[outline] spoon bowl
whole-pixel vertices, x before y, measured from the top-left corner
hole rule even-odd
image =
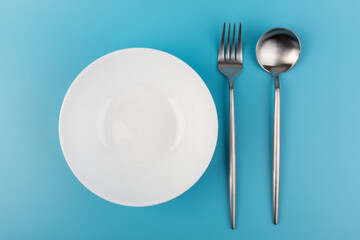
[[[261,67],[268,72],[273,74],[278,73],[279,74],[285,72],[294,66],[298,59],[300,54],[301,48],[300,42],[298,38],[295,33],[288,29],[284,28],[275,28],[268,31],[262,35],[257,44],[256,49],[256,54],[257,60]]]

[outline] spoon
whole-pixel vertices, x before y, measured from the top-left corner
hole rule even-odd
[[[279,183],[280,171],[280,92],[279,75],[285,72],[293,67],[297,61],[299,57],[301,49],[300,41],[299,40],[295,33],[288,29],[284,28],[274,28],[263,34],[259,40],[256,47],[256,57],[259,64],[264,70],[272,74],[274,78],[275,89],[274,100],[274,115],[273,138],[273,216],[275,226],[278,222]]]

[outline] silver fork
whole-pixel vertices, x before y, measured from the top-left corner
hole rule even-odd
[[[232,43],[230,48],[230,31],[231,25],[229,25],[226,48],[226,53],[225,50],[225,42],[224,44],[226,24],[224,23],[222,35],[220,45],[218,57],[218,67],[219,71],[225,75],[228,79],[229,87],[229,150],[229,160],[230,168],[229,172],[230,200],[230,207],[231,225],[232,229],[235,229],[235,217],[236,183],[236,162],[235,139],[235,127],[234,104],[234,80],[236,75],[241,72],[243,65],[242,49],[241,36],[241,24],[240,22],[238,36],[237,47],[235,43],[236,28],[235,23],[232,38]]]

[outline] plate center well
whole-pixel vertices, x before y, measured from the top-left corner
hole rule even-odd
[[[97,121],[97,131],[99,139],[104,145],[119,154],[121,159],[127,162],[138,163],[152,163],[161,159],[165,156],[173,151],[182,139],[184,130],[183,115],[179,106],[175,100],[163,96],[156,92],[141,90],[136,90],[126,94],[121,94],[107,99],[100,109]]]

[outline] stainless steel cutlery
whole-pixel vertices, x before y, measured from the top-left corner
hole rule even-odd
[[[294,66],[299,57],[301,49],[300,42],[296,34],[288,29],[282,28],[274,28],[263,34],[259,40],[256,47],[256,55],[259,65],[266,71],[272,74],[274,78],[274,84],[275,88],[274,99],[273,146],[273,217],[274,225],[278,223],[279,190],[280,170],[280,88],[279,75],[285,72]]]
[[[295,33],[285,28],[274,28],[263,34],[259,40],[256,47],[256,57],[259,64],[264,70],[272,74],[275,86],[274,101],[273,151],[273,218],[274,224],[278,224],[279,194],[280,166],[280,85],[279,78],[280,74],[285,72],[294,66],[299,57],[301,49],[300,42]],[[229,85],[229,96],[230,100],[229,113],[229,153],[230,175],[230,205],[231,227],[235,230],[236,171],[235,134],[234,99],[234,80],[237,74],[241,72],[243,65],[242,47],[241,38],[241,22],[239,26],[237,41],[235,41],[236,37],[236,27],[234,23],[231,45],[230,43],[231,35],[231,27],[230,23],[225,44],[226,26],[224,22],[218,57],[218,69],[227,77]]]
[[[224,23],[222,35],[220,45],[218,57],[218,70],[222,73],[227,77],[229,85],[229,162],[230,166],[229,171],[230,201],[230,209],[231,225],[232,229],[235,229],[235,225],[236,193],[236,163],[235,140],[235,126],[234,103],[234,80],[237,74],[241,72],[243,64],[242,50],[241,35],[241,23],[240,23],[238,32],[237,43],[235,43],[236,36],[236,26],[234,23],[232,38],[232,42],[230,46],[231,30],[231,25],[229,25],[226,45],[225,40],[226,24]]]

